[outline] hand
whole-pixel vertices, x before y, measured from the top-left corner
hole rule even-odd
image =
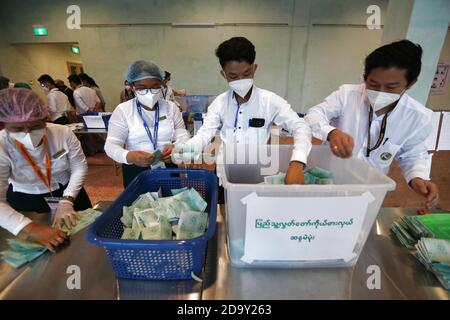
[[[129,151],[126,157],[127,158],[127,162],[135,165],[141,167],[148,167],[153,163],[155,159],[153,155],[153,154],[147,152],[141,151]]]
[[[303,163],[296,161],[292,161],[289,165],[286,175],[285,179],[285,183],[286,185],[295,184],[304,184],[304,172],[303,174],[304,167]]]
[[[341,158],[349,158],[352,154],[353,149],[354,145],[353,138],[345,133],[337,129],[333,129],[328,135],[328,139],[332,153],[337,156]]]
[[[161,160],[166,161],[171,159],[171,155],[172,151],[174,148],[175,147],[174,144],[169,144],[165,146],[162,152]]]
[[[426,197],[426,207],[427,209],[431,209],[435,208],[438,202],[439,197],[438,194],[438,187],[431,181],[424,180],[420,178],[414,178],[410,181],[410,185],[413,190],[417,193],[425,197]]]
[[[68,237],[66,233],[56,228],[52,228],[32,222],[26,226],[22,229],[21,233],[31,238],[37,242],[47,247],[48,250],[55,253],[55,249],[54,248],[58,246],[64,242]]]
[[[63,220],[65,224],[65,225],[69,227],[73,227],[77,224],[77,220],[81,219],[75,211],[73,207],[73,203],[67,200],[61,200],[59,203],[56,213],[55,220],[55,226],[60,227]]]

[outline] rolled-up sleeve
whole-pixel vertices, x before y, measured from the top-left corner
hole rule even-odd
[[[128,164],[126,157],[129,151],[124,148],[129,133],[129,129],[123,112],[120,108],[116,108],[113,113],[110,119],[108,127],[108,133],[105,145],[105,151],[110,158],[117,162],[121,163]]]
[[[314,137],[323,141],[327,141],[328,135],[332,130],[337,129],[330,125],[331,120],[340,117],[343,106],[341,94],[343,89],[341,89],[334,92],[330,95],[321,103],[309,109],[305,117],[305,121],[311,128],[312,134]]]
[[[68,128],[66,128],[66,132],[68,149],[68,156],[70,165],[70,169],[71,173],[69,182],[64,192],[64,196],[70,196],[76,198],[79,192],[84,185],[87,176],[88,170],[87,162],[80,143],[74,133]]]
[[[308,156],[311,150],[311,132],[310,128],[303,119],[299,117],[297,113],[292,109],[289,103],[280,97],[274,96],[271,100],[271,108],[278,111],[274,118],[274,123],[288,131],[294,137],[294,146],[291,158],[291,161],[298,161],[306,164]]]
[[[5,229],[12,233],[13,235],[17,235],[25,226],[32,222],[31,220],[15,210],[8,204],[7,199],[7,192],[9,184],[8,182],[11,172],[11,166],[8,158],[4,155],[0,155],[0,226]]]

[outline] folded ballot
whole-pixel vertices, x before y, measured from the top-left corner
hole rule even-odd
[[[414,255],[426,268],[428,270],[433,273],[446,290],[450,290],[450,240],[437,239],[433,238],[421,238],[416,246],[417,251]]]
[[[16,239],[6,239],[11,249],[1,252],[2,259],[15,268],[19,268],[24,265],[34,260],[39,257],[47,251],[46,247],[34,242]],[[70,227],[64,224],[60,228],[61,230],[67,232],[68,235],[73,235],[91,224],[101,213],[101,212],[91,209],[77,212],[80,217],[76,226]]]
[[[304,173],[305,185],[315,184],[324,185],[329,184],[333,184],[333,180],[334,174],[331,172],[321,168],[317,167],[311,168],[305,168]],[[286,174],[281,172],[275,175],[265,176],[264,179],[264,184],[285,184],[285,178]]]
[[[141,195],[128,207],[124,205],[121,220],[124,226],[124,230],[121,238],[127,240],[185,240],[194,238],[203,234],[206,229],[208,216],[206,212],[207,203],[195,189],[186,187],[171,190],[173,196],[167,197],[162,197],[160,192],[149,192]]]

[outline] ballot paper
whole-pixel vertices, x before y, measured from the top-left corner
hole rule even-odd
[[[312,184],[325,185],[329,184],[333,184],[333,180],[334,174],[330,171],[317,167],[307,168],[304,171],[304,184],[308,185]],[[264,176],[264,184],[285,184],[285,173],[279,172],[278,174],[274,175]]]
[[[136,240],[140,239],[145,240],[185,240],[194,238],[203,234],[206,229],[208,216],[206,212],[207,203],[195,189],[186,187],[172,190],[173,196],[163,198],[160,193],[147,193],[140,195],[132,205],[128,207],[123,207],[123,215],[120,219],[124,226],[124,230],[121,239],[132,240]]]
[[[91,129],[104,129],[106,128],[105,124],[101,115],[84,115],[83,118],[87,128]]]
[[[450,290],[450,240],[446,240],[430,238],[421,238],[416,246],[417,252],[413,254],[426,268],[428,270],[433,273],[446,290]]]
[[[439,141],[437,150],[439,151],[446,150],[450,150],[450,112],[443,112],[441,129],[440,130]]]
[[[15,268],[19,268],[24,265],[34,260],[39,257],[47,251],[46,247],[34,242],[15,239],[8,239],[7,241],[11,249],[1,252],[2,259]],[[64,224],[60,229],[64,231],[69,235],[73,235],[91,224],[101,213],[101,212],[91,209],[77,212],[80,217],[75,227],[69,227]]]
[[[438,135],[440,120],[441,116],[441,112],[433,112],[432,115],[431,123],[432,127],[432,130],[430,134],[425,142],[427,147],[427,150],[432,151],[436,150],[437,139]]]
[[[450,214],[446,213],[435,213],[433,214],[429,214],[418,216],[403,216],[399,221],[395,221],[391,226],[391,230],[403,246],[412,249],[420,238],[434,238],[446,240],[450,240]]]

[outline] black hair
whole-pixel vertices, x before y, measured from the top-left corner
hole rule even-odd
[[[234,37],[221,43],[217,48],[215,52],[216,56],[217,56],[222,67],[223,68],[227,62],[232,61],[237,61],[239,62],[244,61],[250,64],[254,64],[256,54],[254,45],[250,41],[244,37]]]
[[[48,74],[45,74],[41,75],[38,79],[37,78],[38,82],[43,83],[49,83],[56,86],[56,85],[53,78],[49,75]]]
[[[371,71],[376,68],[388,68],[395,67],[401,69],[406,69],[406,78],[408,85],[418,78],[421,70],[421,64],[422,50],[421,46],[405,39],[379,47],[366,57],[365,62],[364,80],[366,80]]]
[[[69,82],[71,82],[78,85],[81,84],[81,80],[79,76],[75,74],[73,74],[68,77]]]
[[[171,73],[167,71],[165,71],[165,79],[169,78],[171,75]]]
[[[92,77],[91,78],[88,74],[84,73],[81,73],[78,75],[82,82],[83,81],[88,82],[89,86],[93,86],[98,87],[98,86]]]
[[[7,78],[3,76],[0,76],[0,89],[4,89],[9,87],[9,81],[11,81]]]

